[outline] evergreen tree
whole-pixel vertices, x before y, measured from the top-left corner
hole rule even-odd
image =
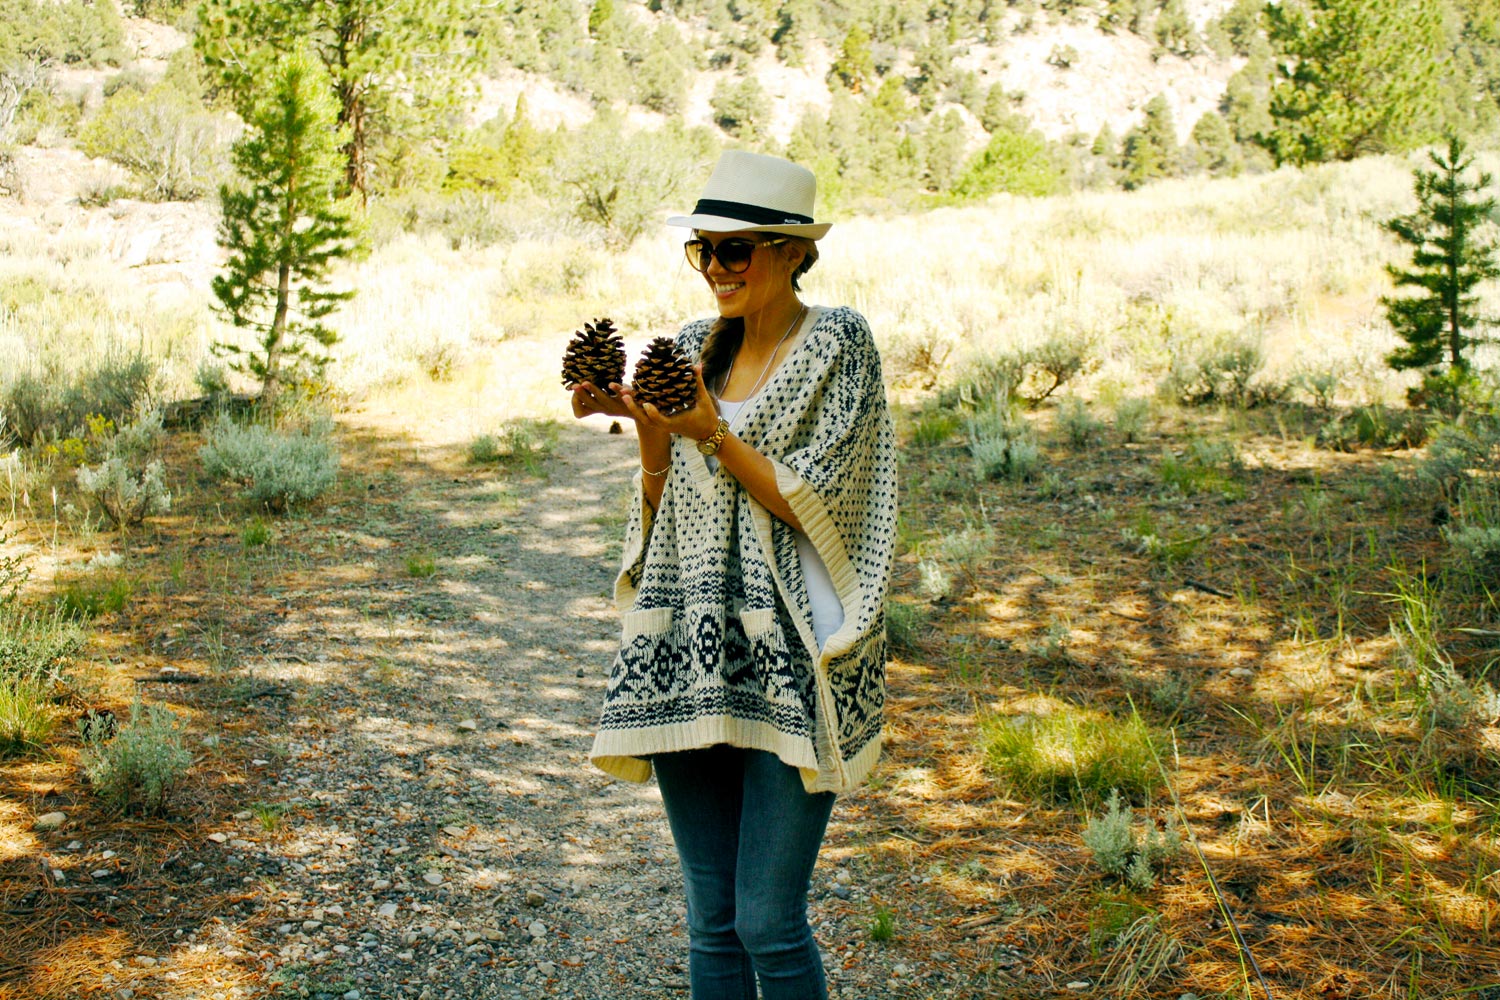
[[[1269,109],[1276,123],[1265,142],[1279,164],[1348,160],[1369,153],[1405,151],[1434,136],[1441,72],[1446,61],[1440,0],[1304,0],[1267,6],[1266,13],[1271,39],[1280,57]]]
[[[1129,191],[1153,180],[1176,176],[1180,172],[1181,150],[1177,140],[1176,130],[1170,105],[1164,95],[1157,95],[1147,104],[1143,122],[1128,132],[1124,140],[1122,155],[1123,185]]]
[[[852,93],[859,93],[875,79],[875,66],[870,47],[871,37],[860,25],[856,24],[850,28],[843,41],[839,56],[829,71]]]
[[[1193,127],[1192,136],[1195,158],[1202,167],[1215,176],[1238,174],[1239,159],[1231,130],[1223,118],[1215,112],[1210,111],[1204,114]]]
[[[329,359],[317,350],[335,344],[337,337],[322,321],[352,294],[329,289],[327,281],[330,266],[353,251],[354,240],[347,213],[334,196],[343,164],[339,149],[346,137],[337,124],[337,107],[325,72],[302,51],[296,50],[266,67],[267,89],[261,100],[246,110],[246,133],[233,149],[240,185],[221,187],[222,218],[218,242],[229,252],[224,272],[213,279],[212,288],[224,314],[237,327],[255,332],[256,344],[250,349],[220,343],[215,350],[234,359],[235,369],[252,375],[261,383],[261,406],[271,414],[284,383],[321,371]]]
[[[472,54],[462,34],[468,0],[326,0],[317,4],[291,0],[203,0],[195,44],[241,115],[254,102],[264,69],[282,53],[306,44],[325,68],[338,106],[337,123],[346,132],[344,182],[346,189],[368,197],[371,147],[400,130],[438,138],[448,133],[451,119],[471,85]]]
[[[946,192],[953,184],[961,167],[966,139],[962,119],[957,111],[949,110],[940,115],[936,115],[928,122],[923,137],[925,183],[928,189],[937,192]]]
[[[1385,227],[1411,249],[1411,267],[1387,266],[1397,288],[1414,289],[1417,294],[1382,298],[1388,320],[1406,345],[1389,354],[1387,361],[1394,370],[1421,370],[1425,378],[1416,400],[1451,409],[1456,405],[1470,369],[1469,349],[1490,339],[1479,332],[1494,321],[1477,313],[1477,286],[1500,275],[1496,243],[1480,231],[1496,209],[1496,198],[1485,193],[1493,178],[1483,171],[1474,178],[1465,177],[1475,161],[1460,138],[1450,137],[1446,152],[1435,151],[1428,154],[1435,170],[1415,170],[1414,185],[1418,206],[1413,213],[1389,219]]]

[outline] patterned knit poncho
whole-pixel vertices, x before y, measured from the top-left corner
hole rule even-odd
[[[867,775],[879,756],[885,681],[884,611],[896,531],[896,451],[877,352],[863,316],[840,307],[820,313],[802,340],[734,420],[734,434],[773,461],[778,487],[828,569],[845,614],[843,624],[818,651],[793,528],[768,512],[722,467],[713,473],[691,440],[673,438],[671,470],[654,518],[638,498],[629,526],[615,596],[623,615],[622,643],[611,670],[591,760],[604,771],[626,780],[645,781],[651,773],[648,755],[721,744],[765,750],[800,770],[807,791],[850,791]],[[702,319],[683,328],[677,340],[686,356],[696,358],[711,323]]]

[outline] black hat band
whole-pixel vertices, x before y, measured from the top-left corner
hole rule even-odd
[[[755,225],[810,225],[815,221],[808,216],[742,203],[712,199],[702,199],[697,202],[693,215],[709,215],[730,218],[751,223]]]

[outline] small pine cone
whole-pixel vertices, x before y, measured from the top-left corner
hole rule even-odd
[[[651,341],[642,357],[637,361],[632,382],[635,398],[640,404],[651,403],[665,413],[672,413],[692,407],[697,399],[696,379],[690,363],[678,350],[674,341],[668,337],[659,337]]]
[[[626,368],[626,356],[623,341],[610,319],[602,318],[591,324],[585,323],[583,331],[577,331],[565,350],[562,368],[562,380],[565,387],[587,381],[606,391],[611,383],[623,382]]]

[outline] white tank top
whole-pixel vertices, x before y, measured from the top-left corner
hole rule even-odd
[[[800,531],[796,531],[796,542],[811,609],[816,640],[820,649],[825,645],[827,640],[843,624],[844,612],[829,573],[808,536]],[[721,416],[732,424],[746,401],[730,401],[719,399],[717,403]],[[717,472],[718,459],[710,457],[707,461],[711,470]]]

